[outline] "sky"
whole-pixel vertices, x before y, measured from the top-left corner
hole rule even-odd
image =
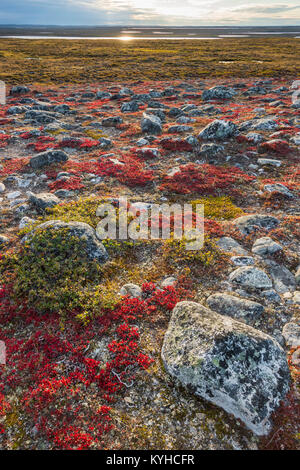
[[[279,1],[275,0],[265,0],[260,3],[256,0],[107,0],[0,0],[0,24],[84,25],[138,25],[201,26],[226,25],[230,26],[267,25],[300,25],[300,0]]]

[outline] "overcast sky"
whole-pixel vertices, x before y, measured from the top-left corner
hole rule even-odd
[[[107,0],[0,0],[0,24],[32,24],[85,25],[191,25],[199,26],[206,25],[300,25],[300,0],[279,1],[275,0],[265,0],[260,3],[256,0]]]

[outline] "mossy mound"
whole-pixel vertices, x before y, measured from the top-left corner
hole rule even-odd
[[[63,319],[70,315],[88,316],[98,314],[101,304],[101,289],[102,267],[99,259],[91,257],[91,245],[88,237],[81,237],[69,228],[67,223],[58,227],[52,224],[46,223],[36,228],[25,237],[25,242],[15,254],[4,257],[1,261],[0,271],[5,278],[13,281],[13,290],[15,298],[24,301],[38,313],[58,313]],[[92,228],[88,228],[94,232]]]

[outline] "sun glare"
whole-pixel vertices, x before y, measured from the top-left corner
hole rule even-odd
[[[117,39],[124,41],[129,41],[135,38],[128,36],[121,36]]]

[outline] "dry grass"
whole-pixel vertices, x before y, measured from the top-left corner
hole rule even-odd
[[[181,41],[159,40],[154,41],[138,40],[126,43],[116,40],[109,41],[105,40],[44,40],[0,39],[0,78],[10,84],[23,83],[82,83],[111,80],[115,81],[150,80],[221,77],[282,76],[296,76],[299,70],[300,41],[293,38],[238,38],[216,41]]]

